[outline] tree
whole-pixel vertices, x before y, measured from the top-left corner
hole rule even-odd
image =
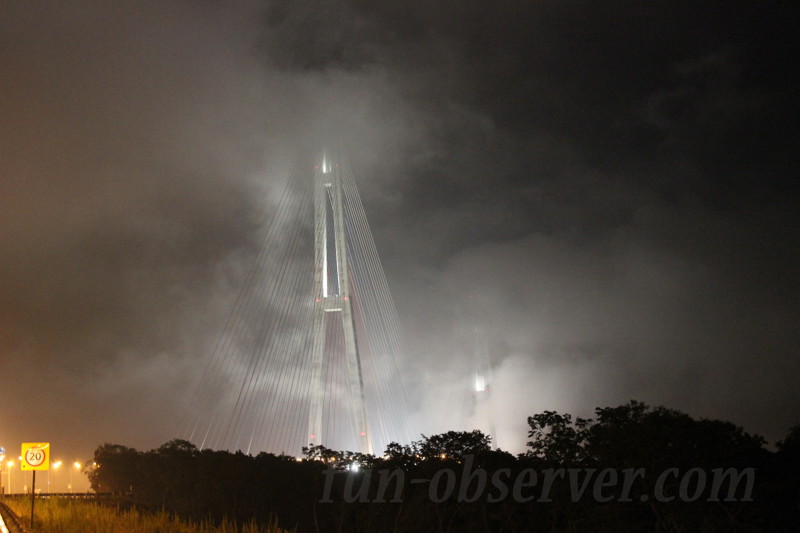
[[[466,455],[477,455],[491,450],[491,438],[478,430],[471,431],[452,431],[428,437],[422,434],[423,440],[412,443],[411,450],[422,458],[430,459],[447,458],[461,458]]]
[[[130,493],[139,485],[141,480],[140,471],[140,465],[142,454],[134,449],[122,445],[105,443],[95,450],[93,460],[86,463],[91,466],[87,473],[92,489],[97,492]]]
[[[592,419],[576,418],[574,423],[570,414],[560,414],[554,411],[546,411],[527,418],[530,429],[528,436],[531,440],[526,444],[530,449],[529,454],[560,465],[567,465],[576,466],[585,463],[587,456],[586,449],[589,429]]]
[[[790,429],[785,439],[776,443],[777,448],[779,449],[780,453],[788,455],[793,455],[800,458],[800,424],[797,424]]]
[[[194,444],[186,440],[180,439],[174,439],[159,447],[156,451],[158,454],[166,457],[173,456],[189,456],[191,457],[199,455],[200,452]]]

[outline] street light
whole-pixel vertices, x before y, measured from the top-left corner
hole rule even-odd
[[[7,467],[9,494],[13,493],[12,492],[12,483],[11,470],[14,465],[14,461],[10,460],[8,461],[7,462]]]
[[[23,484],[23,489],[22,493],[27,494],[28,492],[27,478],[28,476],[27,475],[29,471],[25,470],[21,470],[23,479],[22,478]],[[22,457],[21,455],[17,457],[20,462],[22,462]]]
[[[72,492],[72,469],[69,469],[69,484],[68,488],[70,493]],[[80,462],[76,461],[72,464],[76,470],[80,470],[81,466],[82,466]]]
[[[62,462],[62,461],[59,460],[52,464],[54,472],[53,475],[53,485],[57,484],[56,483],[55,476],[55,470],[56,470],[61,466]],[[48,470],[48,493],[53,492],[50,487],[50,479],[49,481],[50,470]]]

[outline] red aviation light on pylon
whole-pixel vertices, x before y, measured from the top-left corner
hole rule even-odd
[[[309,437],[310,439],[314,439],[315,437],[315,435],[314,434],[310,434]]]
[[[361,431],[363,432],[360,432],[360,436],[363,436],[361,437],[365,436],[365,432]]]

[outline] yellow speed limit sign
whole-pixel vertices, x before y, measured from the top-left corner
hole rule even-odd
[[[21,448],[21,470],[49,470],[50,450],[49,443],[22,443]]]

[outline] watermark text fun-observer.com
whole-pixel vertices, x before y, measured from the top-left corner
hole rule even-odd
[[[319,503],[333,503],[334,482],[338,477],[341,487],[341,498],[348,503],[403,503],[407,485],[427,486],[427,498],[435,504],[454,499],[459,502],[470,503],[482,500],[493,504],[510,499],[517,503],[552,502],[555,494],[564,495],[564,486],[571,502],[591,500],[599,503],[645,501],[669,502],[674,501],[689,502],[702,501],[751,502],[755,476],[755,468],[723,468],[705,469],[697,467],[682,470],[676,467],[652,473],[643,468],[605,469],[585,468],[551,468],[539,470],[528,468],[514,472],[509,468],[500,468],[489,472],[481,467],[475,467],[474,456],[465,455],[459,468],[444,467],[435,471],[431,477],[410,477],[409,473],[399,468],[375,470],[337,470],[331,467],[324,471],[323,493]],[[649,488],[643,493],[642,486]]]

